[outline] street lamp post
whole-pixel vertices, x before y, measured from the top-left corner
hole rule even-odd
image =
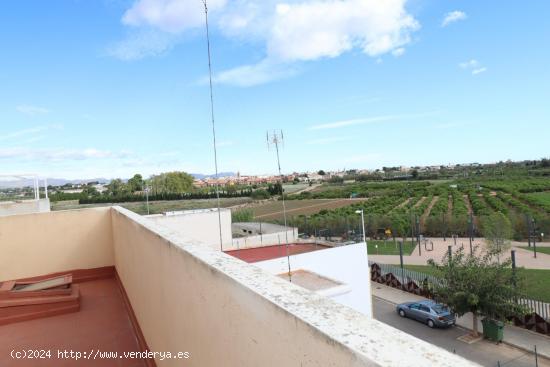
[[[356,214],[361,214],[362,230],[363,237],[363,241],[365,244],[366,247],[367,245],[366,236],[365,227],[364,214],[364,210],[362,209],[358,210],[356,210]]]
[[[362,227],[363,235],[363,240],[365,244],[366,253],[367,261],[367,266],[369,269],[369,281],[365,283],[367,283],[367,292],[368,296],[367,305],[367,311],[366,315],[370,318],[372,319],[373,317],[372,297],[371,288],[370,266],[368,260],[368,248],[366,238],[365,226],[364,215],[364,209],[360,209],[355,211],[356,214],[361,214]]]

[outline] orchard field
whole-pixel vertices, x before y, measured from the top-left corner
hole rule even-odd
[[[483,236],[485,223],[496,215],[504,216],[511,229],[512,238],[522,241],[528,237],[529,228],[534,226],[537,238],[542,239],[541,233],[550,234],[550,178],[542,177],[503,177],[487,179],[464,179],[437,181],[415,181],[361,182],[334,184],[325,184],[315,190],[295,195],[288,195],[289,202],[307,200],[314,198],[339,198],[360,197],[369,199],[340,208],[321,210],[314,214],[307,215],[294,215],[302,213],[290,213],[290,224],[298,226],[301,232],[310,232],[322,230],[331,234],[346,237],[350,233],[360,233],[360,216],[354,212],[359,209],[364,209],[367,235],[373,235],[381,228],[391,228],[394,235],[401,237],[410,235],[418,226],[422,235],[436,237],[456,235],[467,236],[470,228],[469,221],[473,222],[472,229],[475,236]]]

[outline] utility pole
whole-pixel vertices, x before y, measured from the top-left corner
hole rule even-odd
[[[282,130],[276,131],[274,130],[272,134],[266,133],[266,137],[268,148],[268,150],[270,146],[275,146],[276,155],[281,188],[281,192],[283,211],[285,234],[286,239],[285,243],[287,260],[288,266],[288,271],[289,281],[292,282],[292,278],[290,260],[288,238],[287,219],[285,199],[283,184],[283,177],[280,164],[279,145],[284,143],[284,138]]]

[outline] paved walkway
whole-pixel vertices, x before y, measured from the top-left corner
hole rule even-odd
[[[524,329],[509,325],[505,325],[503,342],[523,350],[533,352],[535,344],[537,349],[539,355],[544,357],[550,360],[550,337]],[[390,302],[396,304],[412,301],[416,301],[425,300],[426,298],[422,297],[406,292],[384,285],[372,281],[371,286],[373,296]],[[472,314],[467,314],[462,317],[458,318],[456,324],[468,330],[472,330]],[[479,320],[479,330],[482,330],[481,322]]]
[[[427,249],[423,242],[420,249],[420,255],[417,245],[409,256],[404,256],[404,263],[408,265],[426,265],[429,259],[433,259],[438,262],[448,254],[448,246],[451,246],[454,251],[463,246],[466,252],[469,253],[469,238],[457,238],[456,241],[451,238],[447,238],[445,242],[442,238],[427,238],[428,242]],[[523,267],[533,269],[550,269],[550,255],[541,253],[537,253],[537,257],[535,260],[533,252],[525,249],[519,248],[519,246],[528,246],[527,242],[519,242],[513,241],[511,245],[516,251],[516,262],[518,267]],[[381,255],[369,254],[369,259],[373,261],[377,261],[381,263],[390,264],[399,264],[399,255]],[[477,238],[473,241],[473,246],[479,245],[480,247],[484,245],[483,239]],[[542,247],[549,247],[550,243],[547,242],[536,245]],[[431,243],[433,243],[433,251],[426,251],[431,248]],[[510,252],[508,251],[505,257],[509,257]]]

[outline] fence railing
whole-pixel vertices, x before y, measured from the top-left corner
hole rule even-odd
[[[429,286],[435,284],[440,284],[441,280],[431,275],[425,273],[409,270],[396,265],[384,264],[375,261],[369,260],[369,267],[372,267],[374,263],[380,268],[381,276],[384,276],[391,273],[402,284],[406,284],[412,280],[420,287],[421,287],[425,284]],[[542,301],[526,298],[518,299],[518,303],[526,307],[530,310],[549,322],[550,322],[550,304]]]

